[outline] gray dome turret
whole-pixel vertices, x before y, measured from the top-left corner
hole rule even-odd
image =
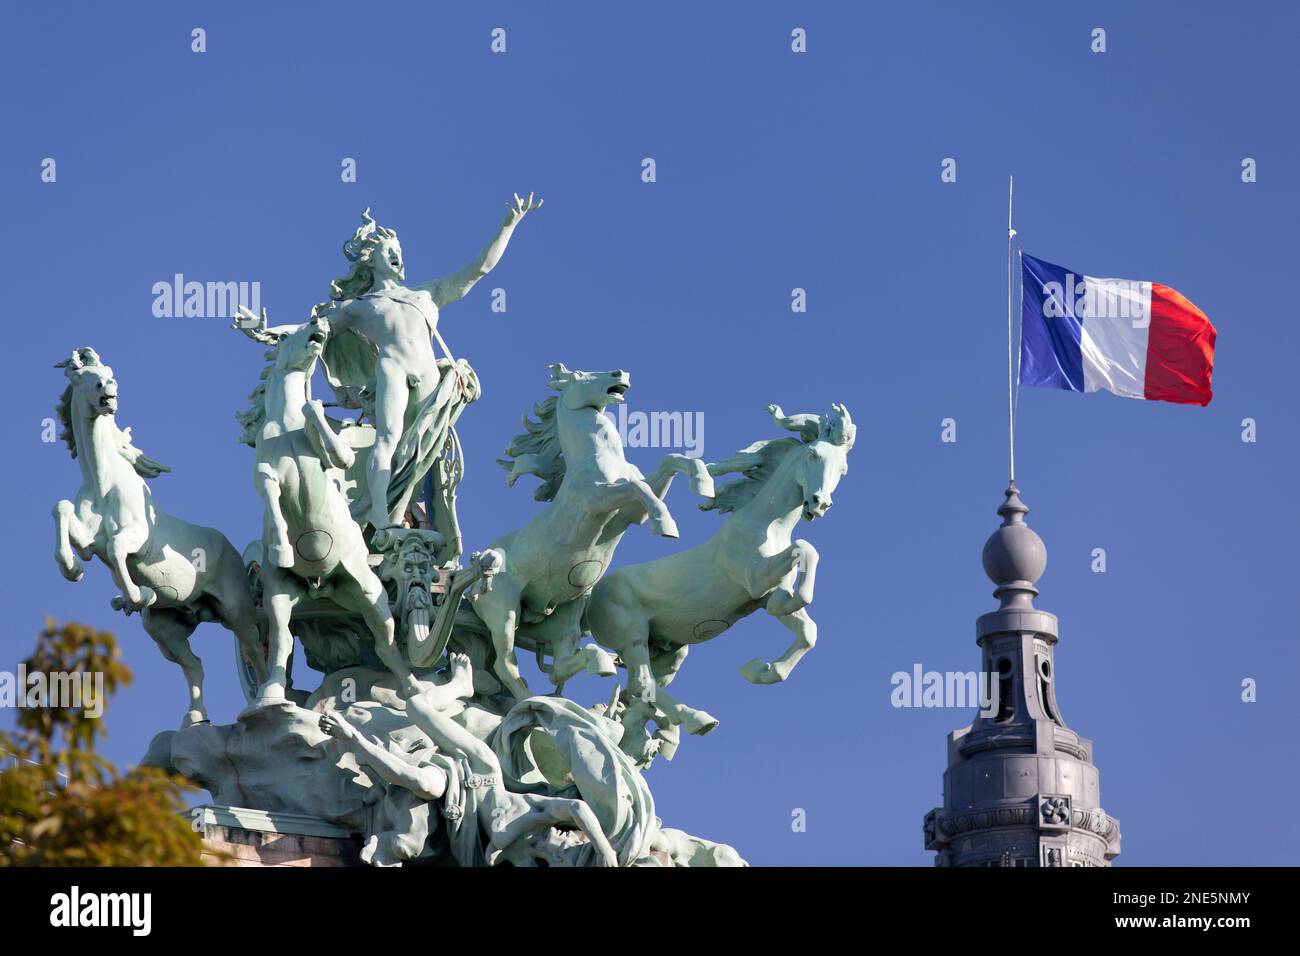
[[[1001,606],[977,618],[976,637],[981,650],[982,671],[971,675],[987,694],[971,724],[949,734],[948,767],[944,775],[944,804],[927,814],[924,826],[926,848],[936,852],[936,866],[1107,866],[1120,851],[1120,822],[1101,809],[1099,780],[1091,742],[1070,729],[1060,713],[1056,695],[1054,649],[1058,641],[1057,617],[1032,605],[1048,561],[1044,541],[1025,523],[1027,509],[1013,480],[1007,487],[1003,504],[997,510],[1003,521],[985,543],[981,560]]]

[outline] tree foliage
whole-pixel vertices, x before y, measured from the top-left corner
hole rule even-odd
[[[193,789],[181,779],[147,767],[122,773],[95,751],[96,742],[104,733],[103,720],[82,706],[67,706],[68,701],[49,701],[51,706],[18,708],[16,730],[0,733],[0,866],[103,866],[200,865],[201,839],[185,814],[187,796]],[[48,619],[32,656],[25,663],[26,673],[102,675],[102,702],[133,679],[113,635],[73,623],[58,626]]]

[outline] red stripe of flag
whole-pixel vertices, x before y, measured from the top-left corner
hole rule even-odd
[[[1150,320],[1144,390],[1145,398],[1189,404],[1208,405],[1212,398],[1211,381],[1217,332],[1205,314],[1175,289],[1152,282],[1151,287]]]

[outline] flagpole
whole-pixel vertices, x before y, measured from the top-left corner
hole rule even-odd
[[[1013,296],[1012,291],[1012,245],[1015,234],[1012,223],[1013,176],[1009,176],[1008,205],[1007,258],[1007,323],[1008,387],[1009,481],[1014,484],[1015,478],[1014,433],[1013,372],[1012,333],[1013,324],[1012,313]]]

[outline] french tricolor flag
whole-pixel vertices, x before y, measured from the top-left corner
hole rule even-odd
[[[1126,397],[1205,405],[1212,400],[1212,376],[1216,330],[1204,313],[1177,291],[1154,282],[1092,277],[1022,254],[1023,281],[1020,374],[1020,384],[1087,392],[1105,390]]]

